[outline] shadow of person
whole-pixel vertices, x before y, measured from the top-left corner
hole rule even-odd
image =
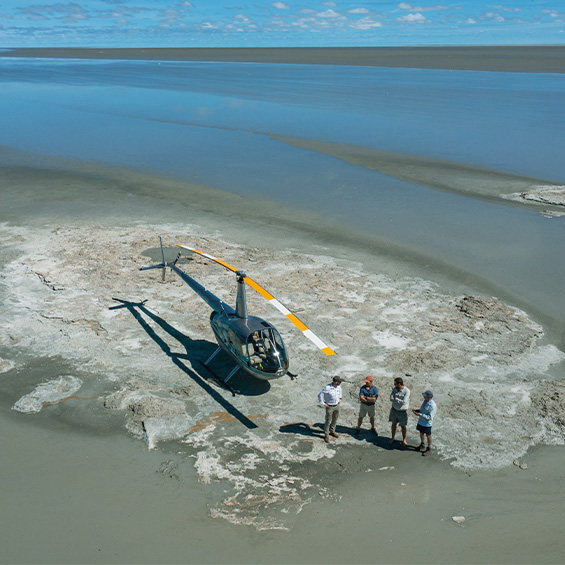
[[[412,451],[420,453],[416,446],[403,444],[402,440],[396,440],[391,443],[391,439],[387,438],[387,445],[382,447],[391,450]]]
[[[374,433],[368,429],[361,429],[359,435],[355,435],[356,429],[357,428],[353,428],[353,432],[352,434],[357,441],[363,441],[367,443],[371,443],[378,447],[388,450],[393,450],[399,448],[390,442],[390,438],[379,435]]]
[[[286,424],[280,427],[279,430],[282,433],[289,433],[313,437],[323,437],[323,428],[322,431],[315,429],[310,425],[303,422],[299,422],[293,423]],[[314,424],[314,426],[319,426],[319,424]]]

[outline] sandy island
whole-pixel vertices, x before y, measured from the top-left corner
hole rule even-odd
[[[483,167],[428,157],[398,153],[365,147],[268,134],[271,138],[287,143],[293,146],[333,156],[354,165],[359,165],[388,175],[433,189],[491,201],[512,201],[540,209],[538,205],[546,205],[544,212],[557,216],[565,214],[565,185],[547,180],[526,177]]]

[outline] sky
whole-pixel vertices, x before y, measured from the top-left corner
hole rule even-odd
[[[565,44],[565,0],[511,0],[495,3],[482,0],[469,0],[414,3],[382,0],[190,0],[86,0],[51,2],[39,0],[0,0],[0,47],[256,47],[436,45]]]

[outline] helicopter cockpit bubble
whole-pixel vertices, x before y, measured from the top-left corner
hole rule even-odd
[[[280,335],[274,327],[270,326],[256,331],[249,335],[248,340],[248,349],[250,356],[250,361],[252,365],[262,371],[272,373],[276,373],[282,370],[286,371],[289,365],[288,356],[284,344]]]

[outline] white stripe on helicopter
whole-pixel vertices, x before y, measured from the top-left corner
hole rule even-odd
[[[267,302],[273,306],[278,310],[291,322],[311,341],[324,353],[329,356],[334,355],[336,353],[311,331],[308,327],[273,296],[249,277],[245,276],[243,280],[267,300]],[[182,244],[178,244],[179,247],[183,248],[216,262],[229,270],[235,272],[239,271],[235,267],[209,254]]]

